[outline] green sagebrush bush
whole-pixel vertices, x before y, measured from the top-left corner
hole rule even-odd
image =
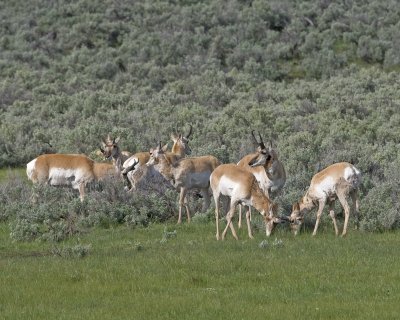
[[[80,201],[76,190],[42,185],[29,185],[25,182],[19,181],[17,190],[13,181],[1,184],[0,193],[0,198],[6,200],[0,204],[2,211],[1,220],[9,222],[11,232],[10,235],[13,240],[24,241],[39,240],[57,242],[89,230],[93,227],[109,228],[116,225],[125,224],[130,227],[146,226],[150,223],[165,221],[173,217],[176,210],[177,192],[173,190],[168,190],[164,193],[158,193],[154,190],[152,191],[128,193],[124,190],[123,182],[119,180],[109,180],[89,186],[84,202]],[[7,189],[11,189],[15,193],[8,194]]]
[[[87,245],[78,244],[74,246],[64,246],[60,247],[58,246],[54,246],[51,251],[53,255],[58,256],[64,258],[83,258],[89,255],[92,248],[91,244]]]
[[[362,216],[360,227],[365,230],[372,231],[383,231],[396,229],[400,227],[400,174],[398,169],[400,164],[399,158],[387,166],[380,175],[375,177],[374,182],[370,182],[368,187],[372,185],[375,181],[375,185],[369,190],[361,203]]]
[[[399,185],[397,185],[395,190],[390,183],[383,183],[371,190],[365,197],[361,203],[361,212],[362,212],[360,224],[360,229],[368,231],[381,231],[397,229],[400,225],[400,218]]]

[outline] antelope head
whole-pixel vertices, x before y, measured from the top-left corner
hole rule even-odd
[[[255,136],[254,131],[255,130],[252,130],[252,134],[254,141],[258,144],[257,151],[257,156],[251,160],[248,164],[252,167],[259,166],[263,166],[271,173],[275,170],[274,166],[278,165],[278,157],[276,151],[273,149],[271,140],[270,142],[269,140],[269,145],[267,148],[265,145],[262,138],[260,133],[258,133],[260,141],[260,143]]]
[[[292,205],[292,211],[290,215],[287,219],[290,223],[290,227],[295,236],[296,235],[297,235],[303,223],[304,219],[304,215],[313,208],[316,204],[315,202],[310,199],[307,194],[297,202]]]
[[[119,148],[118,143],[120,139],[120,137],[115,138],[111,138],[109,133],[107,137],[107,138],[102,140],[100,150],[104,156],[105,159],[109,160],[118,156],[119,152]]]
[[[182,133],[178,133],[177,127],[175,131],[175,132],[171,134],[171,139],[173,140],[174,144],[172,150],[172,152],[177,153],[178,151],[176,150],[183,150],[186,155],[190,155],[191,153],[191,149],[189,145],[189,138],[192,133],[192,126],[190,123],[190,127],[188,132],[187,135],[183,135]]]
[[[266,235],[269,237],[272,233],[276,225],[280,224],[284,222],[281,218],[276,216],[277,211],[278,207],[276,203],[272,203],[269,208],[268,212],[262,211],[261,213],[264,217],[265,222],[266,226]]]
[[[300,206],[299,202],[297,202],[292,205],[292,211],[290,215],[290,216],[287,217],[287,219],[290,223],[290,228],[292,232],[296,236],[300,229],[304,219],[304,215],[301,214]]]
[[[162,144],[160,140],[159,143],[157,147],[155,148],[151,148],[149,152],[150,152],[150,158],[146,165],[149,166],[158,164],[159,162],[160,157],[164,156],[167,150],[168,144],[162,146]]]

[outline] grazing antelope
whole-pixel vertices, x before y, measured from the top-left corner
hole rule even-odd
[[[317,213],[313,236],[316,235],[323,209],[327,202],[329,206],[329,214],[332,219],[336,235],[340,234],[339,233],[333,208],[336,199],[338,199],[345,211],[345,218],[342,235],[345,236],[347,232],[347,227],[350,213],[350,209],[346,199],[349,195],[352,199],[352,208],[356,215],[356,220],[358,224],[359,205],[358,188],[361,182],[361,173],[356,167],[349,163],[345,162],[341,162],[329,166],[313,176],[309,187],[305,195],[297,202],[293,204],[291,216],[287,218],[291,224],[292,231],[297,234],[302,224],[304,218],[304,214],[311,210],[317,205],[319,206]]]
[[[179,205],[178,224],[182,222],[182,215],[183,207],[185,207],[188,221],[189,223],[191,219],[190,210],[186,200],[186,195],[189,190],[199,189],[201,194],[204,198],[204,202],[202,210],[204,211],[210,206],[209,183],[209,177],[215,168],[221,164],[215,156],[206,156],[186,158],[181,159],[172,163],[163,149],[160,142],[158,147],[151,151],[151,156],[147,165],[156,165],[160,173],[171,183],[173,187],[180,191]]]
[[[119,145],[118,147],[118,143],[120,139],[120,137],[115,138],[111,138],[109,133],[107,137],[107,138],[102,140],[102,145],[100,148],[100,150],[106,160],[107,160],[111,159],[118,173],[121,173],[122,168],[122,164],[131,156],[131,153],[127,151],[121,151]]]
[[[46,184],[54,186],[68,186],[79,190],[81,202],[84,200],[85,192],[85,186],[92,181],[100,181],[104,179],[118,176],[118,175],[113,164],[105,163],[98,163],[84,155],[78,154],[45,154],[39,156],[31,161],[27,165],[27,177],[35,184]]]
[[[135,154],[126,160],[123,164],[123,169],[122,173],[127,179],[130,185],[129,191],[136,190],[138,182],[147,174],[143,173],[148,169],[144,169],[138,170],[142,167],[149,161],[151,155],[150,152],[140,152]],[[192,125],[190,125],[189,131],[186,136],[180,133],[175,133],[171,134],[171,138],[173,141],[173,146],[170,152],[166,152],[167,145],[164,146],[164,150],[170,162],[173,163],[184,157],[191,154],[191,150],[189,146],[189,138],[192,133]],[[137,165],[135,164],[137,161]]]
[[[216,234],[217,241],[220,239],[219,232],[219,198],[221,194],[230,197],[230,208],[226,216],[227,224],[222,234],[222,240],[225,236],[229,226],[233,236],[237,241],[238,239],[236,232],[232,223],[232,219],[237,204],[242,203],[248,206],[252,206],[258,210],[264,218],[266,224],[267,236],[270,236],[276,224],[282,222],[280,218],[276,217],[277,206],[271,202],[269,198],[265,194],[260,187],[254,175],[244,168],[233,164],[222,164],[214,170],[210,177],[210,184],[215,202]],[[248,230],[248,236],[253,239],[250,226],[250,217],[249,212],[246,215]]]
[[[260,133],[259,134],[260,141],[259,142],[255,136],[253,129],[251,133],[254,140],[258,145],[256,152],[245,156],[236,164],[246,169],[254,175],[260,185],[261,188],[267,197],[271,198],[271,193],[275,194],[281,190],[285,184],[286,180],[286,173],[283,164],[278,158],[276,151],[272,148],[272,144],[270,141],[270,146],[267,148],[264,143]],[[241,228],[242,210],[241,204],[239,207],[239,228]]]

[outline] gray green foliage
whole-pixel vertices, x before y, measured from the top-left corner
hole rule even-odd
[[[160,140],[166,143],[173,129],[192,123],[194,129],[191,144],[194,155],[214,154],[223,162],[236,162],[244,155],[255,150],[250,138],[250,129],[260,130],[265,139],[273,141],[287,170],[288,180],[279,204],[281,212],[288,212],[291,203],[303,193],[314,173],[333,162],[346,161],[354,163],[363,173],[362,198],[365,230],[396,228],[399,223],[398,181],[394,164],[399,163],[400,131],[400,36],[400,7],[396,1],[204,1],[102,1],[82,0],[59,2],[42,0],[24,1],[3,1],[0,5],[0,167],[23,166],[37,155],[48,152],[83,153],[93,156],[100,145],[100,139],[108,133],[121,137],[121,147],[132,152],[147,150]],[[85,218],[87,224],[109,225],[124,222],[131,225],[141,225],[165,219],[163,199],[148,197],[131,200],[118,195],[121,204],[114,206],[111,197]],[[43,234],[42,228],[24,231],[24,212],[48,211],[46,234],[55,241],[68,230],[68,222],[58,223],[60,216],[81,210],[72,195],[62,212],[51,209],[49,203],[30,211],[28,201],[16,204],[12,194],[24,186],[14,186],[11,195],[4,191],[1,195],[8,204],[0,214],[1,221],[19,214],[22,225],[14,225],[14,231],[28,238]],[[154,210],[145,205],[133,213],[127,213],[133,201],[149,201]],[[62,202],[64,198],[51,193],[59,191],[41,191]]]

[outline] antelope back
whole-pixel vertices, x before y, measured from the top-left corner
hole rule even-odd
[[[36,158],[27,164],[27,174],[29,179],[36,183],[47,183],[51,185],[71,185],[75,187],[80,183],[86,183],[91,181],[95,178],[93,170],[94,161],[84,155],[72,154],[45,154]]]

